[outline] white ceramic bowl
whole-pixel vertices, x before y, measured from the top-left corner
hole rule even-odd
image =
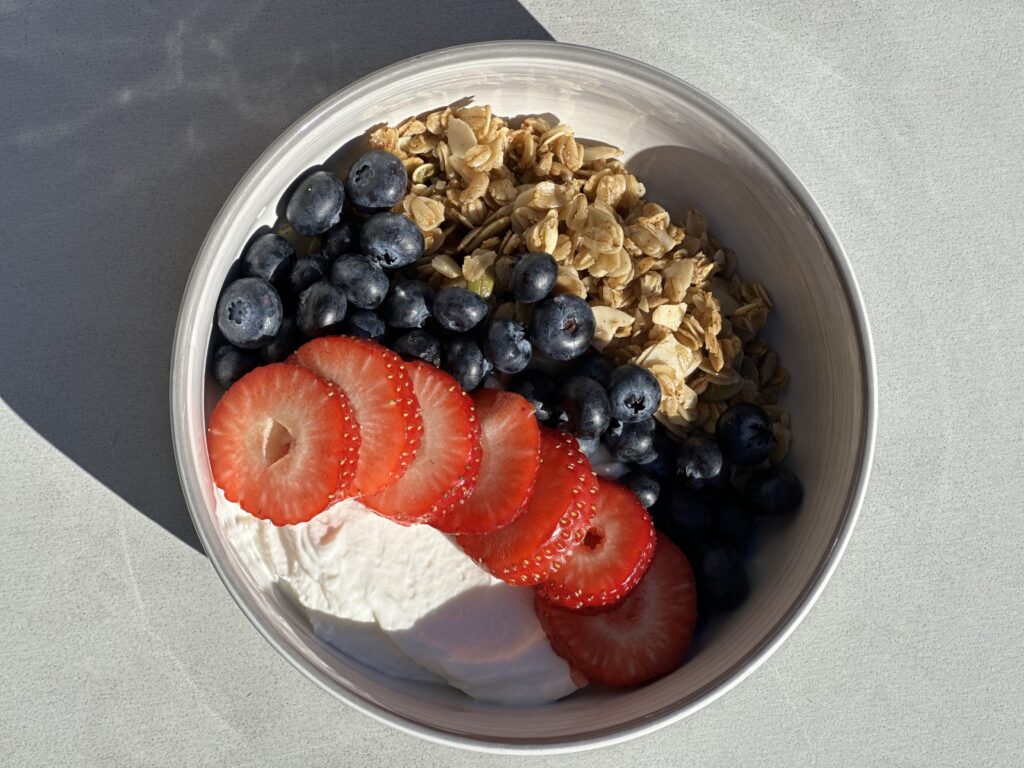
[[[296,122],[254,164],[224,204],[201,248],[183,298],[174,347],[170,396],[176,457],[186,499],[205,550],[233,597],[258,630],[303,673],[353,707],[398,728],[443,743],[494,751],[549,752],[608,744],[649,732],[703,707],[751,673],[792,631],[825,585],[849,538],[867,482],[875,428],[875,373],[867,320],[849,264],[825,217],[793,172],[746,124],[708,96],[662,71],[604,52],[548,42],[503,42],[465,46],[432,53],[391,66],[336,93]],[[790,461],[807,488],[804,506],[792,523],[760,546],[752,566],[752,594],[743,606],[720,623],[688,662],[674,674],[633,691],[612,693],[587,690],[545,707],[510,709],[476,703],[457,691],[388,678],[342,656],[316,638],[309,627],[274,590],[261,589],[236,558],[213,517],[214,495],[204,433],[215,390],[206,377],[206,363],[216,300],[227,272],[255,228],[273,223],[282,191],[305,169],[355,145],[370,126],[402,119],[467,97],[491,105],[503,116],[546,112],[575,127],[579,136],[619,146],[655,201],[680,218],[690,206],[704,211],[714,234],[737,251],[742,273],[767,285],[775,304],[768,333],[793,377],[783,401],[792,411],[794,441]]]

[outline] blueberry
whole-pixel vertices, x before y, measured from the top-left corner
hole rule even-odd
[[[259,354],[252,350],[241,349],[229,344],[223,344],[215,350],[213,357],[213,374],[216,381],[221,388],[226,390],[244,375],[258,366],[261,362]]]
[[[321,238],[323,253],[329,260],[334,260],[343,255],[358,252],[359,248],[359,224],[352,219],[346,218],[327,231]]]
[[[549,254],[541,252],[526,253],[516,262],[512,269],[510,277],[510,289],[514,300],[525,303],[534,303],[540,301],[550,294],[555,285],[558,273],[558,267],[553,257]]]
[[[401,214],[391,213],[379,213],[372,216],[363,224],[360,236],[362,252],[381,267],[392,269],[406,266],[424,255],[424,239],[417,225]]]
[[[636,468],[662,479],[666,479],[675,475],[677,466],[676,462],[677,444],[663,432],[660,427],[655,431],[652,450],[635,462]]]
[[[711,487],[723,487],[728,484],[730,473],[730,465],[714,438],[703,432],[697,432],[687,437],[679,448],[677,463],[678,473],[685,484],[696,490]]]
[[[217,306],[217,325],[227,341],[240,348],[251,349],[260,347],[270,342],[278,331],[283,317],[283,307],[276,289],[266,280],[255,277],[244,277],[228,284],[224,289]]]
[[[343,256],[333,263],[331,281],[343,289],[349,302],[356,307],[366,309],[375,309],[385,300],[389,287],[389,278],[379,266],[360,255],[351,254]]]
[[[582,355],[590,345],[594,335],[595,323],[593,312],[585,300],[571,295],[563,294],[544,299],[536,304],[533,310],[529,327],[531,340],[536,348],[552,359],[560,361],[566,361]]]
[[[674,485],[661,496],[654,518],[656,525],[662,530],[682,549],[689,554],[695,553],[714,531],[719,500],[715,494],[697,492],[678,485]]]
[[[300,295],[296,315],[297,324],[304,334],[309,337],[341,333],[347,308],[347,302],[344,292],[337,286],[322,280],[310,286]]]
[[[468,392],[478,388],[490,372],[491,366],[484,356],[479,346],[472,339],[465,337],[455,337],[448,342],[445,349],[445,356],[444,369],[455,378],[463,389]]]
[[[422,328],[426,321],[431,316],[434,299],[434,293],[428,285],[420,281],[410,280],[402,280],[393,284],[384,305],[385,318],[389,325],[398,328]]]
[[[738,606],[749,594],[749,583],[740,554],[734,546],[721,542],[711,542],[702,547],[696,557],[695,570],[699,600],[714,609],[730,610]]]
[[[390,210],[404,197],[408,182],[407,174],[401,160],[392,153],[379,150],[370,150],[357,159],[351,166],[345,180],[345,189],[349,199],[356,209],[364,213],[371,213]]]
[[[406,359],[418,359],[437,367],[441,365],[442,348],[438,339],[428,332],[417,328],[395,339],[392,348]]]
[[[343,184],[339,178],[330,172],[321,170],[309,174],[301,180],[292,193],[286,206],[285,216],[294,230],[302,235],[313,236],[323,233],[339,222],[345,197]]]
[[[589,352],[577,358],[569,365],[569,375],[579,375],[586,376],[595,380],[607,389],[610,384],[612,371],[615,367],[613,363],[602,355],[596,352]]]
[[[309,287],[315,283],[325,280],[329,275],[325,272],[323,259],[315,255],[301,258],[297,260],[291,270],[288,280],[288,295],[296,301],[301,294]]]
[[[582,453],[589,458],[597,451],[600,446],[600,438],[596,436],[589,437],[581,436],[577,436],[576,439]]]
[[[752,474],[744,490],[744,496],[754,511],[759,514],[776,516],[791,513],[799,507],[803,499],[803,489],[800,480],[792,473],[780,467],[771,467]]]
[[[654,438],[656,430],[655,420],[651,418],[641,422],[622,423],[614,420],[605,435],[604,441],[606,446],[616,460],[626,463],[636,463],[645,458],[654,448]]]
[[[509,383],[507,389],[522,396],[533,406],[537,420],[542,423],[550,421],[555,416],[556,387],[554,381],[547,375],[539,371],[531,370],[518,374]]]
[[[643,506],[648,509],[652,508],[657,501],[660,493],[660,484],[656,478],[642,472],[632,471],[620,478],[620,482],[632,491]]]
[[[245,250],[242,260],[246,275],[261,278],[279,286],[286,281],[296,260],[294,247],[284,238],[274,232],[267,232],[254,239]]]
[[[350,306],[347,311],[342,327],[342,332],[350,336],[380,341],[386,335],[386,325],[382,318],[371,310]]]
[[[715,533],[720,540],[735,547],[741,554],[747,550],[753,533],[753,523],[745,509],[733,499],[729,496],[723,496],[723,502],[718,510],[715,526]]]
[[[764,410],[755,404],[742,402],[731,406],[719,416],[716,428],[716,436],[723,453],[734,463],[741,466],[757,464],[767,459],[775,445],[776,439],[771,430],[770,418]]]
[[[532,347],[526,337],[526,331],[522,324],[510,319],[495,319],[490,323],[485,346],[485,353],[496,369],[501,372],[508,373],[517,373],[525,369],[530,361],[532,353]]]
[[[282,321],[278,332],[272,340],[265,346],[261,350],[263,358],[267,363],[282,362],[299,347],[303,339],[292,317],[285,317]]]
[[[579,376],[568,378],[561,386],[559,396],[559,419],[565,429],[576,436],[591,437],[600,436],[608,428],[610,419],[608,397],[603,387],[590,378]]]
[[[488,314],[488,305],[480,296],[465,288],[457,287],[447,287],[438,291],[434,299],[433,314],[439,324],[446,330],[457,333],[466,332],[478,325]]]
[[[660,405],[661,391],[658,381],[650,371],[637,365],[630,364],[618,367],[611,373],[611,381],[608,389],[612,416],[622,422],[632,422],[641,421],[654,415]]]

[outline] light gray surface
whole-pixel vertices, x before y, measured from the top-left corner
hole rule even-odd
[[[1024,305],[1024,158],[1024,12],[1019,2],[882,4],[824,11],[818,4],[548,3],[489,0],[452,4],[445,13],[410,4],[359,3],[295,3],[277,10],[253,4],[188,5],[188,10],[0,1],[0,173],[5,254],[1,276],[0,503],[6,524],[0,605],[0,762],[15,765],[506,765],[525,761],[451,751],[398,734],[347,709],[301,677],[250,628],[195,545],[171,464],[165,381],[173,318],[191,258],[222,198],[261,149],[301,112],[357,75],[420,50],[493,37],[547,37],[615,50],[665,68],[711,93],[752,123],[792,165],[830,216],[857,270],[873,324],[881,382],[879,443],[869,496],[845,559],[815,609],[779,652],[736,690],[698,714],[645,739],[581,756],[531,760],[541,765],[1013,765],[1024,752],[1024,636],[1020,624],[1024,408],[1019,403],[1024,367],[1015,336]]]

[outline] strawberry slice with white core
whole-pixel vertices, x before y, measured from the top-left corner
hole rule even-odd
[[[359,495],[371,495],[394,483],[405,472],[416,453],[422,434],[420,407],[413,393],[413,386],[402,360],[397,354],[372,341],[346,336],[334,336],[315,339],[304,344],[295,354],[295,362],[337,385],[345,392],[361,428],[360,456],[356,472],[355,488]]]
[[[655,532],[651,518],[632,491],[617,482],[599,477],[595,512],[581,544],[551,578],[538,587],[538,594],[553,604],[572,609],[600,609],[620,601],[635,587],[649,566],[655,545]]]
[[[508,525],[486,534],[468,534],[457,537],[457,542],[465,552],[480,563],[499,579],[515,585],[538,584],[556,571],[570,553],[580,544],[593,513],[597,482],[589,462],[579,449],[577,441],[572,436],[549,429],[540,429],[540,463],[533,492],[522,514]]]
[[[540,434],[532,405],[517,393],[488,388],[475,391],[471,396],[480,426],[482,457],[481,469],[473,493],[434,523],[434,527],[448,533],[487,533],[509,524],[521,514],[532,492],[539,466]]]
[[[242,377],[223,395],[211,415],[207,443],[213,477],[227,499],[235,502],[252,515],[282,525],[306,522],[337,500],[350,495],[356,469],[360,440],[359,426],[343,392],[305,368],[280,363],[259,367]]]
[[[693,570],[683,553],[663,535],[658,534],[656,549],[650,567],[635,589],[619,604],[607,610],[593,614],[553,606],[538,595],[535,602],[535,610],[554,651],[592,682],[613,687],[630,687],[645,683],[672,672],[682,664],[691,643],[697,618],[697,598]]]
[[[451,376],[421,361],[403,363],[412,382],[414,395],[420,405],[422,422],[422,437],[414,459],[397,481],[376,494],[362,498],[363,503],[381,515],[402,524],[433,523],[472,491],[480,468],[481,456],[478,421],[470,398]]]

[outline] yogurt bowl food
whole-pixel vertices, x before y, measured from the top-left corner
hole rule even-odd
[[[318,682],[361,710],[428,738],[491,749],[552,750],[600,744],[636,735],[692,711],[742,678],[786,636],[820,590],[847,538],[866,479],[873,428],[873,374],[867,329],[844,258],[823,218],[785,166],[744,126],[705,96],[661,73],[605,54],[553,44],[516,43],[458,48],[410,61],[362,81],[324,103],[281,138],[256,164],[226,204],[205,243],[186,293],[178,330],[172,392],[177,457],[191,511],[211,559],[247,615],[283,653]],[[502,272],[503,237],[521,237],[504,267],[516,266],[524,250],[556,252],[560,294],[582,291],[597,306],[598,340],[617,364],[633,362],[651,372],[661,399],[658,420],[681,433],[693,422],[719,421],[718,446],[739,465],[755,463],[720,430],[743,409],[720,418],[728,399],[738,400],[738,381],[686,379],[681,356],[666,355],[660,328],[631,347],[621,309],[635,310],[635,323],[668,326],[684,341],[686,312],[695,313],[703,360],[738,358],[740,344],[762,364],[747,377],[761,386],[785,378],[768,350],[775,347],[792,375],[785,403],[793,417],[777,426],[796,435],[787,461],[805,481],[803,509],[784,530],[764,532],[749,567],[750,596],[715,595],[739,607],[704,627],[683,666],[640,687],[615,692],[591,686],[575,694],[581,665],[600,681],[603,672],[581,660],[548,608],[537,610],[551,643],[533,616],[529,587],[511,587],[488,575],[438,531],[399,527],[410,504],[387,499],[388,489],[365,496],[389,521],[344,501],[306,523],[275,530],[215,496],[210,460],[219,480],[227,477],[218,443],[208,453],[205,432],[218,391],[205,372],[218,299],[232,264],[262,225],[319,235],[335,221],[309,222],[310,202],[293,202],[314,187],[292,182],[323,165],[345,178],[349,164],[365,150],[368,128],[377,147],[398,152],[414,183],[437,194],[404,199],[396,209],[420,225],[428,255],[413,267],[435,288],[463,286],[485,298],[513,278]],[[579,190],[563,175],[550,186],[489,191],[498,209],[501,195],[545,198],[513,201],[511,226],[460,207],[448,212],[467,226],[495,225],[466,238],[461,265],[436,243],[445,194],[474,198],[475,169],[461,168],[462,190],[445,190],[425,165],[471,163],[494,175],[479,124],[476,137],[449,135],[478,118],[468,100],[495,115],[547,114],[534,132],[541,146],[559,145],[559,169],[542,168],[536,178],[582,166],[558,125],[573,126],[577,138],[623,149],[625,162],[662,209],[635,211],[623,222],[630,230],[629,278],[678,246],[693,257],[704,223],[689,209],[703,210],[714,232],[740,254],[744,283],[731,286],[735,303],[711,329],[699,295],[665,297],[674,274],[663,270],[651,306],[636,308],[591,279],[627,275],[613,255],[595,267],[558,237],[559,220],[579,225],[566,236],[595,252],[623,253],[599,225],[635,181],[613,179],[576,210],[568,199],[547,199]],[[461,109],[443,137],[454,158],[407,151],[410,116],[428,116],[448,104]],[[600,468],[593,411],[587,383],[562,398],[565,423]],[[537,316],[554,309],[540,302],[529,320],[515,303],[490,319],[528,324],[532,344],[556,359],[576,341],[547,338]],[[658,555],[673,549],[663,538],[635,551],[637,575],[621,589],[642,591],[665,572]],[[468,341],[447,341],[444,363],[468,391],[481,384]],[[577,609],[578,582],[544,573],[537,602]],[[299,303],[295,321],[313,336],[331,304],[329,287]],[[771,305],[776,315],[757,349],[742,305]],[[471,536],[456,537],[463,549],[507,581],[511,572]],[[475,305],[442,300],[432,309],[446,329],[455,330]],[[447,564],[430,585],[400,583],[426,561]],[[684,471],[686,483],[699,485],[707,471],[702,453]],[[389,322],[409,328],[398,316],[413,306],[404,295],[398,306],[387,305]],[[461,482],[475,483],[480,457],[469,452]],[[603,480],[595,506],[610,505],[614,487]],[[495,360],[503,339],[485,338],[481,344]],[[662,210],[684,225],[677,231],[656,220]],[[585,269],[587,285],[574,285],[568,266]],[[323,373],[321,360],[300,352],[298,361]],[[349,198],[366,206],[358,184],[349,179]],[[424,443],[430,441],[432,410],[424,406]],[[323,235],[316,244],[292,237],[298,248],[326,249]],[[628,420],[611,383],[611,411]],[[625,437],[602,441],[623,458]],[[723,248],[716,268],[729,277],[729,257]],[[716,257],[709,252],[688,269],[698,272]],[[722,361],[706,364],[708,376],[729,368]],[[587,529],[564,532],[577,547]],[[377,261],[402,258],[384,247]],[[508,632],[482,631],[503,620]],[[590,151],[596,172],[606,159]],[[573,492],[595,494],[596,481]]]

